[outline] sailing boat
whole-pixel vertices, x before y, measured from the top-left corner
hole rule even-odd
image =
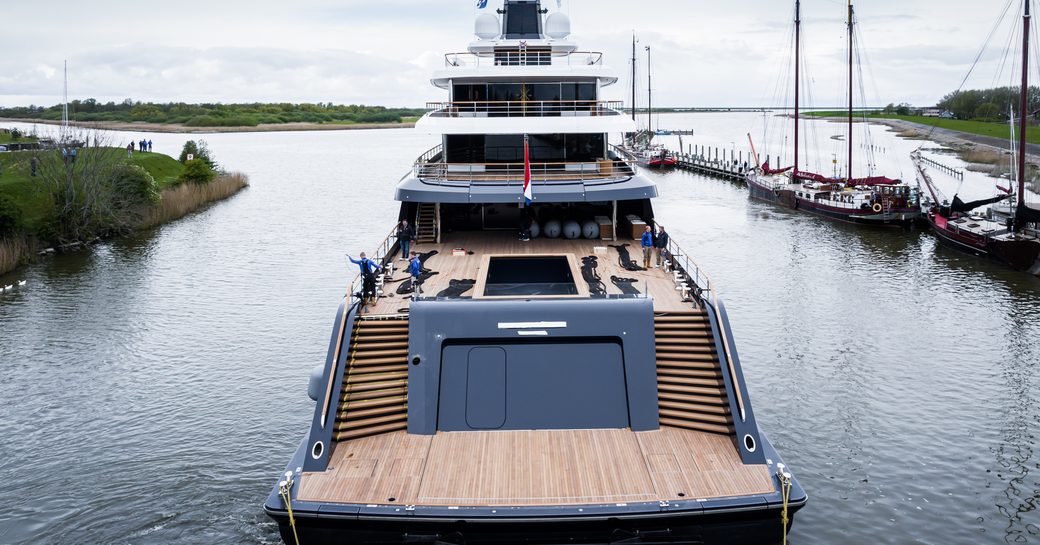
[[[676,166],[678,162],[676,157],[661,145],[653,144],[652,140],[655,135],[663,133],[653,131],[653,108],[651,58],[651,47],[646,45],[645,49],[647,56],[647,129],[636,133],[630,141],[629,151],[640,166],[652,168],[663,168]],[[635,83],[636,79],[636,40],[633,35],[632,79],[633,83],[632,95],[633,99],[633,120],[636,119],[635,99],[636,93]]]
[[[943,199],[926,168],[919,149],[911,154],[919,183],[923,183],[932,196],[933,204],[926,213],[927,220],[942,244],[976,255],[991,258],[1012,268],[1040,276],[1040,232],[1036,229],[1040,220],[1040,207],[1025,203],[1026,151],[1026,132],[1028,124],[1029,43],[1031,23],[1030,0],[1025,0],[1024,5],[1023,56],[1017,149],[1017,175],[1018,179],[1017,204],[1005,216],[990,208],[985,216],[972,214],[973,210],[1015,197],[1009,190],[1005,195],[965,203],[956,194],[951,204]]]
[[[800,0],[795,1],[795,58],[794,163],[791,167],[772,169],[767,161],[747,174],[746,179],[752,197],[832,219],[859,224],[908,226],[920,217],[917,190],[899,180],[881,176],[853,177],[853,51],[854,14],[851,0],[848,5],[849,71],[848,147],[847,170],[844,177],[826,177],[800,168],[800,56],[801,34]],[[753,142],[751,143],[755,163],[759,164]]]

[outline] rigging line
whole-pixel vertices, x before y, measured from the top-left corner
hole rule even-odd
[[[1006,0],[1005,5],[989,34],[980,49],[968,70],[954,94],[959,93],[964,87],[982,58],[986,51],[990,42],[1000,28],[1012,5],[1017,0]],[[931,126],[921,144],[917,148],[919,152],[924,146],[938,126]]]

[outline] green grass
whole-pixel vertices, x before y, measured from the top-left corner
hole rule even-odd
[[[53,213],[53,201],[49,194],[40,190],[40,178],[32,178],[30,162],[33,152],[0,152],[0,164],[3,168],[3,173],[0,177],[0,193],[7,194],[21,206],[24,216],[25,227],[32,232],[38,231]],[[159,190],[175,186],[184,167],[174,158],[158,153],[147,153],[135,152],[133,158],[128,162],[141,166],[151,174],[157,183]],[[121,158],[126,158],[126,150],[119,148],[110,148],[105,151]],[[57,153],[52,151],[43,153]]]
[[[12,143],[26,143],[33,142],[37,139],[30,137],[14,138],[10,133],[4,132],[0,132],[0,145]]]
[[[891,119],[902,120],[959,132],[1003,139],[1009,139],[1009,126],[1005,123],[946,119],[918,116],[907,116],[892,114],[867,114],[866,119]],[[1027,129],[1027,142],[1040,145],[1040,127],[1032,126]],[[810,112],[806,115],[820,117],[846,117],[848,112],[832,111],[830,112]],[[855,118],[861,119],[865,116],[856,113]]]
[[[180,176],[184,168],[182,164],[172,157],[163,154],[146,152],[135,152],[129,162],[140,166],[150,173],[156,181],[160,191],[166,188],[177,185]],[[117,150],[119,151],[125,154],[125,150]]]

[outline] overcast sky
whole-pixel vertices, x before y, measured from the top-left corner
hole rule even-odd
[[[249,0],[193,0],[136,2],[125,0],[35,0],[27,2],[4,1],[3,49],[0,53],[0,106],[60,103],[63,59],[69,60],[70,97],[167,102],[322,102],[414,106],[445,98],[443,92],[428,85],[431,72],[443,64],[443,52],[462,51],[472,39],[476,0]],[[789,50],[793,0],[642,0],[562,0],[573,21],[573,38],[583,50],[605,51],[607,65],[627,74],[632,31],[654,50],[655,104],[667,106],[746,106],[778,104],[777,82]],[[867,105],[903,102],[929,106],[958,86],[998,18],[1006,0],[861,0],[857,6],[859,29],[869,64],[864,70]],[[843,0],[802,0],[805,47],[815,106],[843,104],[844,5]],[[992,62],[979,68],[968,87],[985,87],[1012,81],[1006,72],[998,78],[998,64],[1013,24],[1008,16],[987,58]],[[625,98],[624,85],[616,85],[610,98]],[[543,2],[555,9],[555,0]]]

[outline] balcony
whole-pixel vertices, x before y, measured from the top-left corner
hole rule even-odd
[[[583,117],[616,116],[622,115],[623,101],[598,101],[584,100],[556,101],[542,101],[526,100],[524,101],[479,101],[433,102],[427,103],[430,117],[449,118],[539,117]]]
[[[599,52],[555,52],[540,50],[531,51],[502,51],[482,53],[449,53],[445,55],[445,66],[449,68],[469,68],[515,66],[603,66],[603,54]]]
[[[426,183],[437,185],[466,185],[475,184],[501,186],[523,186],[525,176],[525,163],[447,163],[442,161],[443,155],[442,146],[437,146],[424,154],[413,164],[413,176]],[[603,159],[598,161],[575,162],[530,163],[532,184],[539,185],[585,182],[607,182],[627,179],[636,175],[633,167],[624,160]]]

